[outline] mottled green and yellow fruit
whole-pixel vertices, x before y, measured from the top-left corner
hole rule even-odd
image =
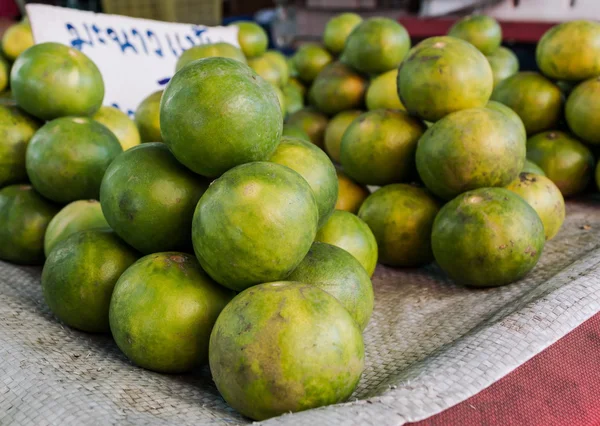
[[[453,112],[465,109],[485,106],[491,96],[493,88],[493,76],[491,68],[485,56],[469,43],[453,37],[443,36],[429,38],[416,45],[409,53],[399,69],[397,84],[399,96],[407,111],[428,121],[434,122]]]
[[[0,55],[0,92],[4,92],[8,87],[9,83],[10,68],[10,64],[7,62],[5,58]]]
[[[593,154],[590,149],[569,134],[559,131],[551,131],[538,134],[528,139],[527,144],[527,158],[542,168],[545,174],[560,190],[564,197],[576,195],[584,191],[593,176],[595,163]]]
[[[530,160],[526,160],[525,162],[525,166],[523,168],[522,173],[529,173],[538,175],[542,176],[546,176],[544,171],[536,164]]]
[[[69,326],[87,332],[102,333],[109,332],[109,307],[114,286],[123,272],[137,260],[139,254],[126,244],[111,230],[85,230],[73,234],[56,246],[47,259],[42,273],[41,282],[44,298],[49,308],[57,318]]]
[[[502,187],[508,185],[523,169],[526,156],[526,140],[521,128],[507,114],[487,108],[473,108],[452,113],[430,127],[420,140],[416,154],[416,162],[419,175],[428,189],[441,198],[449,200],[466,191],[484,187]]]
[[[62,117],[48,122],[35,133],[27,147],[26,156],[26,167],[28,176],[33,186],[41,195],[55,202],[65,204],[75,200],[88,199],[98,199],[102,179],[106,170],[113,160],[122,152],[122,148],[116,136],[106,127],[90,118],[78,117]]]
[[[123,150],[126,150],[141,143],[140,134],[136,125],[129,117],[127,114],[112,106],[103,106],[91,117],[96,121],[106,126],[117,138],[122,147]]]
[[[44,254],[48,257],[55,246],[76,232],[94,229],[111,229],[103,215],[100,203],[96,200],[78,200],[67,205],[56,214],[49,223],[44,236]]]
[[[362,18],[358,15],[354,13],[344,13],[333,17],[326,24],[323,35],[323,43],[328,50],[335,55],[339,54],[343,51],[347,38],[356,27],[362,22]]]
[[[517,73],[520,67],[518,57],[509,49],[504,47],[500,47],[494,52],[486,56],[490,64],[492,70],[494,82],[494,87],[496,87],[500,82]]]
[[[20,54],[30,47],[34,45],[34,41],[31,27],[28,22],[20,22],[10,26],[4,33],[2,37],[2,51],[6,58],[11,61],[15,61]]]
[[[502,81],[495,88],[491,99],[508,106],[518,114],[525,126],[528,136],[555,127],[560,119],[562,110],[562,95],[560,89],[552,82],[537,72],[520,72]]]
[[[514,122],[519,129],[521,129],[521,134],[522,132],[524,138],[526,138],[527,134],[524,123],[519,116],[514,110],[507,106],[499,102],[495,101],[489,101],[486,106],[486,108],[500,112],[504,114]]]
[[[58,211],[59,207],[40,196],[30,185],[14,185],[5,187],[0,190],[0,241],[0,260],[21,264],[31,264],[35,265],[44,263],[44,235],[48,224]]]
[[[126,356],[137,365],[150,370],[166,373],[180,373],[189,371],[207,362],[210,334],[217,318],[222,310],[233,297],[233,292],[223,288],[216,283],[205,273],[192,255],[178,252],[163,252],[145,256],[130,267],[123,273],[115,286],[110,304],[109,317],[110,329],[116,343]]]
[[[333,296],[311,284],[288,282],[274,282],[253,287],[236,296],[224,309],[216,322],[210,338],[209,359],[211,372],[216,386],[227,403],[242,414],[255,420],[262,420],[290,412],[296,412],[345,401],[352,393],[358,383],[364,367],[364,348],[360,329],[349,313]],[[310,351],[304,350],[310,341]]]
[[[104,97],[104,84],[102,76],[95,63],[80,51],[62,44],[49,42],[35,45],[29,48],[19,56],[13,65],[11,72],[10,83],[13,96],[19,106],[30,114],[44,120],[49,120],[65,116],[88,116],[93,114],[101,107]]]
[[[311,141],[309,136],[307,132],[306,132],[300,127],[295,125],[289,124],[284,124],[283,128],[282,137],[292,137],[302,139],[310,142]]]
[[[9,105],[0,105],[0,187],[15,183],[22,183],[28,180],[25,161],[26,157],[26,150],[30,140],[40,126],[40,122],[35,119],[17,107]]]
[[[367,272],[370,277],[374,274],[378,259],[378,246],[375,237],[367,224],[357,216],[347,211],[335,210],[325,225],[320,228],[316,236],[315,241],[321,242],[337,246],[347,251],[351,254],[360,262]]]
[[[528,173],[522,173],[510,184],[506,188],[520,196],[535,210],[543,223],[546,241],[552,239],[559,231],[565,219],[565,206],[564,199],[558,187],[549,179],[544,176]]]
[[[288,167],[300,174],[309,184],[315,197],[319,213],[319,224],[321,225],[325,223],[334,210],[338,195],[338,181],[335,168],[332,162],[322,150],[310,142],[297,138],[283,137],[277,149],[269,161],[275,163]]]
[[[545,241],[544,227],[537,213],[523,198],[504,188],[481,188],[462,194],[445,205],[439,213],[434,222],[431,241],[435,259],[444,272],[456,283],[476,287],[493,287],[509,284],[525,276],[537,263],[542,253]]]
[[[290,75],[290,71],[287,57],[280,52],[276,50],[269,50],[262,55],[269,59],[279,71],[281,78],[282,83],[281,84],[282,87],[288,83]]]
[[[293,57],[293,61],[299,78],[306,83],[311,83],[326,65],[333,61],[332,55],[320,45],[313,43],[306,43],[299,48]]]
[[[341,171],[337,169],[338,185],[338,196],[335,208],[337,210],[341,210],[356,214],[364,201],[368,197],[370,193],[366,186],[356,183]]]
[[[367,110],[384,109],[406,110],[404,106],[400,100],[397,88],[397,80],[398,70],[394,69],[373,78],[367,90],[365,102],[366,101]]]
[[[328,115],[333,115],[342,111],[359,108],[363,105],[367,84],[366,80],[359,74],[354,71],[349,67],[340,62],[333,62],[325,67],[319,74],[314,81],[311,87],[309,94],[318,110]]]
[[[287,112],[286,109],[286,100],[285,96],[280,88],[274,86],[274,89],[277,96],[278,100],[282,113],[283,116],[285,116]]]
[[[585,142],[596,145],[600,145],[600,115],[600,77],[595,77],[580,84],[571,92],[567,100],[565,108],[565,114],[567,122],[571,131]]]
[[[166,145],[159,143],[146,143],[133,148],[120,155],[110,164],[104,176],[100,190],[100,200],[103,213],[109,225],[125,241],[143,254],[173,250],[191,250],[191,231],[193,214],[197,203],[209,184],[208,180],[191,172],[177,161]]]
[[[485,55],[490,55],[497,51],[502,41],[502,29],[498,22],[492,17],[484,15],[471,15],[463,18],[456,22],[450,29],[448,35],[454,37],[462,39],[472,44]]]
[[[537,44],[536,55],[537,63],[542,72],[549,78],[574,81],[588,79],[600,75],[600,23],[586,20],[578,20],[563,23],[553,27],[545,33]]]
[[[351,32],[346,41],[341,60],[360,72],[378,74],[397,68],[405,57],[411,46],[409,34],[404,27],[393,19],[381,17],[373,17],[363,21]]]
[[[324,136],[328,121],[327,116],[311,107],[307,107],[297,111],[287,117],[286,123],[289,125],[298,127],[308,134],[311,142],[321,148],[324,148]]]
[[[213,57],[191,63],[173,76],[162,97],[160,108],[160,126],[163,139],[177,160],[196,173],[209,177],[217,177],[235,166],[249,162],[267,160],[274,152],[281,138],[283,116],[276,93],[272,86],[258,77],[252,69],[238,61],[227,58]]]
[[[204,270],[219,283],[233,290],[240,291],[257,284],[282,279],[288,276],[303,259],[315,238],[319,217],[318,207],[312,188],[302,176],[288,167],[270,162],[252,162],[232,169],[213,182],[199,201],[194,214],[192,229],[192,237],[195,253]]]
[[[417,143],[425,130],[423,123],[403,111],[383,110],[368,111],[354,120],[347,129],[343,136],[341,145],[340,160],[345,173],[357,182],[367,185],[385,185],[409,180],[415,170],[415,152],[417,148]]]
[[[362,265],[348,252],[336,246],[319,242],[315,242],[304,259],[287,279],[293,281],[314,285],[335,297],[350,314],[362,330],[366,328],[373,310],[374,298],[372,284],[369,276]]]
[[[296,86],[289,83],[282,87],[282,91],[285,103],[285,110],[286,114],[292,114],[304,108],[304,95],[302,91]]]
[[[242,51],[247,58],[251,58],[262,55],[267,50],[268,44],[268,36],[262,27],[254,22],[244,21],[237,21],[230,24],[238,27],[239,30],[238,35],[238,41]]]
[[[432,195],[422,188],[404,184],[395,184],[386,186],[376,191],[365,200],[360,209],[358,215],[371,229],[377,241],[379,257],[379,261],[384,264],[397,267],[414,267],[426,264],[434,260],[431,248],[431,233],[434,220],[440,208],[439,204]]]
[[[136,125],[139,131],[142,143],[151,142],[163,142],[160,126],[160,103],[163,91],[158,91],[153,93],[144,99],[137,108],[135,112],[134,119]]]
[[[279,58],[275,57],[273,54],[269,55],[270,52],[266,52],[265,54],[249,59],[248,64],[259,76],[269,83],[278,88],[284,86],[287,82],[289,77],[287,65],[284,59],[283,65],[279,62]]]
[[[338,163],[340,162],[340,155],[342,138],[345,132],[355,118],[361,115],[363,112],[359,110],[350,110],[346,111],[343,111],[334,116],[327,125],[324,136],[324,148],[332,160]]]
[[[177,61],[176,66],[176,71],[178,71],[186,65],[196,60],[211,57],[225,57],[237,60],[243,63],[246,63],[246,58],[240,49],[226,42],[220,42],[218,43],[193,46],[183,52]]]

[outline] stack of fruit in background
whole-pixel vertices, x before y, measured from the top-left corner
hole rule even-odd
[[[343,14],[328,22],[322,44],[304,44],[290,59],[268,49],[265,32],[253,23],[238,23],[240,48],[221,43],[191,48],[179,58],[175,74],[164,91],[151,94],[139,105],[133,120],[115,108],[102,107],[104,84],[96,65],[80,52],[55,43],[9,47],[9,31],[2,43],[8,60],[0,72],[5,78],[11,61],[9,100],[0,109],[0,259],[19,264],[43,264],[42,291],[50,310],[66,325],[88,332],[111,332],[119,348],[134,364],[158,372],[183,373],[207,363],[222,397],[240,413],[257,420],[347,400],[357,385],[365,363],[362,335],[375,304],[371,279],[378,262],[393,267],[419,267],[435,261],[455,283],[482,288],[509,284],[526,275],[538,262],[546,242],[557,234],[566,216],[563,197],[580,194],[592,185],[595,159],[590,148],[600,144],[595,118],[599,116],[600,24],[580,21],[559,25],[548,32],[538,44],[538,62],[543,73],[519,72],[516,56],[501,46],[501,27],[490,17],[476,16],[460,20],[446,36],[430,38],[412,47],[408,32],[394,20]]]

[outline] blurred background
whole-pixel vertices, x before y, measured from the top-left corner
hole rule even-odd
[[[545,31],[555,23],[575,19],[600,19],[600,0],[38,0],[33,2],[100,12],[168,21],[212,25],[226,24],[236,20],[251,20],[257,22],[266,30],[270,40],[270,48],[276,48],[289,55],[303,42],[319,40],[326,22],[333,16],[345,11],[353,11],[365,17],[380,15],[396,19],[404,25],[415,40],[446,33],[456,18],[473,13],[484,13],[494,16],[501,22],[504,34],[504,43],[512,48],[520,58],[522,70],[535,69],[535,63],[531,54],[534,44]],[[27,0],[0,0],[0,30],[21,17]]]

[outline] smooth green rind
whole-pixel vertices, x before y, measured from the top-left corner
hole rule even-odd
[[[593,176],[595,163],[594,157],[590,149],[573,137],[566,133],[558,131],[551,131],[538,134],[528,139],[527,144],[527,158],[542,168],[545,174],[560,190],[565,198],[581,193],[586,188]]]
[[[77,50],[58,43],[42,43],[30,47],[17,58],[11,70],[11,88],[14,98],[22,109],[34,116],[46,120],[50,120],[65,116],[88,116],[94,114],[100,107],[104,98],[104,84],[101,73],[95,64],[84,54]]]
[[[184,51],[177,61],[175,71],[178,71],[185,66],[193,61],[210,57],[224,57],[234,59],[246,64],[246,58],[240,49],[226,42],[219,42],[211,44],[194,46]]]
[[[431,247],[431,232],[434,220],[440,208],[439,204],[425,189],[403,184],[395,184],[386,186],[374,192],[363,203],[359,211],[358,215],[370,228],[377,241],[379,261],[385,265],[404,267],[414,267],[424,265],[431,262],[433,258]]]
[[[15,183],[22,183],[28,180],[25,162],[26,155],[26,151],[29,141],[40,126],[39,122],[15,106],[4,105],[0,105],[0,188]]]
[[[525,126],[528,136],[555,127],[559,122],[562,111],[562,95],[560,89],[552,82],[537,72],[519,72],[498,84],[494,90],[491,99],[509,107],[517,113]]]
[[[328,50],[335,55],[341,53],[344,48],[347,39],[351,32],[363,21],[359,14],[351,13],[342,13],[331,18],[326,25],[323,34],[323,43]]]
[[[588,79],[600,75],[600,26],[597,22],[582,20],[576,20],[554,26],[545,33],[537,44],[536,53],[537,64],[544,74],[550,78],[573,81],[578,81]]]
[[[111,331],[115,341],[123,353],[135,364],[144,368],[163,373],[182,373],[206,363],[208,359],[208,348],[211,330],[220,312],[232,298],[234,293],[218,285],[205,273],[192,255],[178,252],[165,252],[148,255],[142,258],[125,271],[115,286],[110,305],[109,318]]]
[[[26,153],[26,167],[28,176],[33,186],[41,195],[55,202],[65,204],[75,200],[88,199],[98,199],[101,182],[105,172],[111,162],[122,152],[122,148],[116,136],[106,127],[90,118],[78,117],[62,117],[48,122],[37,131],[29,142]]]
[[[306,83],[311,83],[326,65],[333,61],[333,58],[329,52],[320,45],[313,43],[307,43],[299,47],[292,59],[299,78]]]
[[[502,29],[498,22],[493,17],[482,15],[471,15],[463,18],[456,22],[450,29],[448,35],[454,37],[465,40],[473,45],[485,55],[490,55],[497,51],[502,41]]]
[[[496,87],[500,82],[517,73],[520,66],[518,58],[510,49],[504,47],[500,47],[494,52],[486,56],[490,64],[492,70],[494,82],[494,87]]]
[[[528,136],[523,122],[517,113],[509,107],[499,102],[493,101],[489,101],[485,108],[493,110],[500,112],[504,114],[509,118],[520,128],[524,138]]]
[[[297,111],[294,113],[289,115],[286,121],[286,124],[299,127],[307,133],[311,142],[321,148],[324,146],[324,135],[328,122],[328,117],[312,108],[308,107]]]
[[[409,34],[404,27],[393,19],[382,17],[373,17],[363,21],[351,32],[346,41],[341,60],[359,71],[365,73],[379,74],[397,68],[405,57],[411,46]]]
[[[279,72],[280,76],[281,87],[285,86],[288,83],[290,75],[290,69],[288,63],[287,57],[277,50],[269,50],[262,55],[267,58]]]
[[[301,90],[296,87],[295,85],[288,83],[282,89],[285,101],[285,108],[286,114],[292,114],[304,108],[304,96]],[[285,125],[284,128],[285,131]]]
[[[335,297],[350,314],[362,331],[366,328],[373,310],[374,298],[372,284],[369,276],[362,265],[348,252],[338,247],[325,243],[315,242],[304,259],[287,279],[291,281],[295,281],[314,285]]]
[[[363,114],[354,120],[347,129],[342,138],[340,154],[340,159],[344,172],[357,182],[367,185],[385,185],[409,180],[415,170],[415,153],[419,139],[425,131],[425,126],[417,119],[410,116],[405,111],[385,110],[375,110]]]
[[[49,308],[59,320],[72,327],[83,331],[97,333],[109,332],[109,307],[114,286],[123,272],[138,259],[138,253],[120,240],[112,230],[86,230],[77,232],[58,244],[48,257],[42,273],[41,282],[44,298]]]
[[[465,109],[485,106],[491,96],[493,88],[493,76],[491,68],[485,56],[469,43],[453,37],[443,36],[429,38],[416,45],[410,52],[399,68],[397,84],[399,96],[402,103],[411,114],[416,115],[424,120],[434,122],[453,112]]]
[[[192,218],[197,202],[210,184],[207,180],[191,172],[179,163],[163,143],[148,143],[132,148],[116,158],[106,171],[100,190],[100,199],[104,215],[108,223],[115,232],[129,244],[144,254],[162,251],[191,249]]]
[[[141,143],[140,134],[136,125],[129,117],[127,114],[116,108],[111,106],[103,106],[91,117],[96,121],[106,126],[117,138],[122,147],[123,150],[126,150]]]
[[[274,55],[273,52],[267,52],[262,55],[252,58],[248,60],[248,66],[254,70],[259,76],[269,83],[277,88],[284,86],[286,84],[289,77],[287,64],[284,59],[281,64],[282,59]]]
[[[364,112],[357,110],[346,110],[348,111],[343,111],[331,118],[327,125],[324,135],[324,148],[325,150],[332,160],[338,163],[340,162],[341,148],[342,138],[345,132],[352,122]]]
[[[535,174],[541,176],[546,176],[544,171],[538,165],[533,162],[529,160],[525,160],[525,165],[523,168],[522,173],[530,173]]]
[[[160,126],[160,103],[163,91],[158,91],[153,93],[144,99],[137,108],[135,112],[134,119],[136,125],[139,131],[142,143],[151,142],[163,142]]]
[[[8,27],[2,37],[2,54],[11,62],[16,60],[25,50],[34,45],[34,40],[30,24],[27,22],[19,22]]]
[[[47,258],[55,246],[76,232],[98,228],[111,229],[103,215],[100,203],[96,200],[78,200],[67,205],[56,214],[49,223],[44,236],[44,253]]]
[[[346,211],[336,210],[325,224],[319,230],[315,238],[316,241],[334,245],[345,250],[354,256],[361,264],[365,269],[370,277],[373,275],[378,261],[378,247],[376,239],[368,225],[357,216]]]
[[[343,111],[359,108],[364,104],[364,97],[367,87],[367,82],[363,77],[341,62],[333,62],[325,67],[316,78],[311,86],[309,96],[312,98],[317,109],[328,115],[333,115]]]
[[[537,175],[529,173],[522,173],[510,184],[506,188],[520,196],[534,209],[542,221],[544,228],[546,241],[552,239],[559,231],[565,219],[565,205],[563,197],[558,187],[549,179],[544,176]]]
[[[310,138],[308,134],[300,127],[295,125],[289,124],[285,124],[283,127],[282,138],[285,137],[290,137],[299,138],[307,141],[310,142]]]
[[[278,98],[272,86],[260,78],[246,65],[228,58],[208,58],[190,64],[179,71],[170,81],[162,96],[160,110],[160,125],[163,139],[178,160],[194,172],[209,177],[215,177],[240,164],[268,159],[274,152],[280,140],[283,123],[283,117]]]
[[[279,282],[255,286],[236,296],[220,315],[211,334],[209,355],[210,369],[217,388],[227,403],[242,414],[255,420],[262,420],[289,412],[296,412],[345,401],[351,395],[357,384],[364,368],[364,348],[360,330],[346,309],[332,296],[313,285],[289,282]]]
[[[288,167],[300,174],[309,184],[315,197],[319,213],[319,226],[323,225],[334,211],[336,202],[338,195],[338,181],[335,167],[327,155],[319,148],[307,141],[297,138],[293,138],[283,137],[277,149],[269,161],[275,163]]]
[[[0,248],[0,259],[6,261],[19,264],[42,264],[44,260],[44,253],[43,248],[45,231],[53,216],[58,212],[59,208],[36,193],[30,185],[11,185],[0,190]]]
[[[526,142],[522,131],[512,119],[504,113],[487,108],[474,108],[453,113],[431,126],[420,140],[416,154],[416,162],[419,175],[428,189],[441,198],[448,200],[466,191],[484,187],[502,187],[508,185],[523,169],[526,156]]]
[[[398,70],[394,69],[373,78],[367,90],[365,98],[366,106],[368,110],[385,109],[405,110],[404,106],[400,101],[397,88],[397,80]]]
[[[527,204],[521,197],[504,188],[482,188],[462,194],[445,205],[441,210],[435,220],[432,233],[432,248],[436,261],[451,279],[460,284],[476,287],[491,287],[509,284],[525,276],[537,263],[542,253],[545,241],[543,224],[534,209]]]
[[[565,105],[565,117],[571,131],[585,142],[595,145],[600,145],[600,115],[600,77],[596,77],[580,83],[570,94]]]
[[[237,21],[230,24],[238,27],[239,30],[238,35],[238,40],[241,49],[245,56],[248,58],[259,56],[267,50],[268,44],[268,36],[262,27],[254,22],[244,21]]]
[[[256,284],[283,279],[289,275],[302,260],[310,248],[316,234],[319,217],[318,207],[311,187],[302,176],[290,168],[270,162],[256,162],[239,166],[231,170],[212,183],[197,205],[193,219],[192,236],[195,253],[203,268],[211,277],[224,286],[239,291]]]

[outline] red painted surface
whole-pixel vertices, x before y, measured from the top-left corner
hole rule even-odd
[[[14,0],[0,0],[0,17],[5,18],[13,18],[19,16],[20,12],[16,3]]]
[[[473,397],[441,413],[426,420],[410,424],[414,426],[481,425],[524,426],[583,426],[600,425],[600,314],[599,313],[572,332],[497,382]]]
[[[527,22],[500,21],[503,31],[503,37],[505,41],[514,42],[529,42],[533,43],[537,42],[544,33],[555,24],[553,23]],[[448,30],[456,20],[447,18],[439,19],[430,19],[411,17],[403,17],[398,20],[414,38],[424,38],[434,36],[447,34]]]

